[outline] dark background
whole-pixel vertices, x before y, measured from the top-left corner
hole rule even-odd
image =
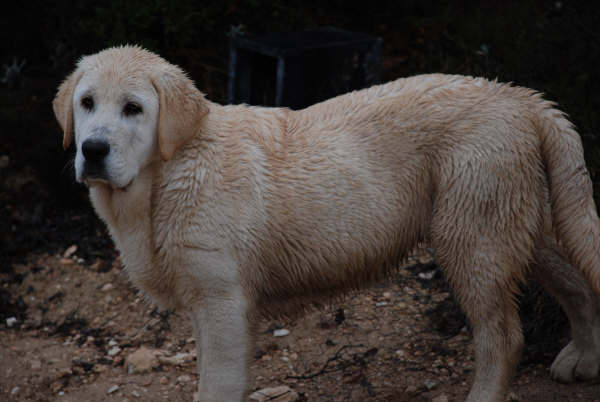
[[[51,101],[60,82],[73,68],[78,58],[113,45],[140,44],[184,68],[211,100],[225,103],[230,35],[235,31],[252,35],[308,29],[327,26],[374,35],[383,39],[382,81],[416,74],[438,72],[482,76],[538,89],[567,112],[583,138],[589,169],[595,184],[597,200],[599,192],[600,143],[596,136],[599,132],[600,80],[600,7],[596,2],[574,1],[449,1],[415,0],[359,3],[346,0],[315,1],[311,0],[273,1],[247,0],[196,1],[134,0],[49,2],[32,0],[13,5],[14,10],[2,9],[0,20],[0,110],[0,273],[11,274],[13,263],[24,261],[31,252],[62,253],[71,243],[79,246],[78,254],[90,262],[98,257],[112,259],[115,254],[104,227],[91,211],[85,189],[74,183],[72,164],[73,153],[62,151],[61,132],[52,112]],[[15,74],[9,73],[9,65],[24,63]]]

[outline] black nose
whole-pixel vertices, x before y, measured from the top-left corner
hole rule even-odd
[[[88,161],[93,162],[101,162],[108,154],[110,150],[110,146],[107,142],[100,140],[89,139],[84,141],[82,145],[82,151],[84,156]]]

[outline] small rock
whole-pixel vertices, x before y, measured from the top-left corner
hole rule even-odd
[[[433,271],[419,273],[418,276],[421,279],[426,280],[430,280],[434,278],[437,271],[435,270],[431,270]]]
[[[178,353],[174,356],[158,356],[158,358],[159,362],[163,364],[176,365],[180,365],[189,362],[193,361],[193,360],[195,356],[193,353]]]
[[[76,264],[74,263],[76,262],[69,258],[61,258],[60,260],[60,264],[65,265],[71,265]]]
[[[7,327],[11,327],[15,324],[16,324],[18,320],[17,319],[16,317],[10,317],[6,319],[6,323]]]
[[[519,400],[519,399],[518,395],[513,392],[510,392],[507,397],[507,401],[510,402],[518,402]]]
[[[71,245],[71,246],[67,248],[63,255],[64,258],[70,258],[77,250],[78,249],[77,245]]]
[[[0,169],[2,169],[8,167],[10,163],[10,159],[8,155],[4,155],[0,156]]]
[[[114,287],[115,286],[111,283],[106,283],[106,284],[102,286],[101,291],[106,292],[107,292],[113,289]]]
[[[117,346],[115,346],[109,350],[107,354],[112,357],[113,357],[120,353],[121,352],[121,348]]]
[[[35,359],[31,361],[30,362],[30,368],[33,370],[40,370],[42,367],[42,363],[40,360],[36,359]]]
[[[191,377],[188,375],[182,375],[178,377],[177,378],[177,382],[180,383],[187,383],[191,381]]]
[[[63,384],[62,381],[55,381],[49,385],[52,393],[57,393],[63,388]]]
[[[115,385],[117,384],[113,385],[113,386],[109,388],[107,393],[110,394],[111,394],[119,390],[119,385]]]
[[[417,392],[417,387],[410,385],[405,389],[405,393],[409,394],[413,394]]]
[[[159,366],[159,362],[154,351],[153,351],[143,346],[126,357],[125,362],[125,368],[129,374],[133,374],[140,373],[149,372],[153,369]]]
[[[280,402],[293,402],[298,400],[299,396],[296,392],[286,385],[275,387],[262,389],[255,392],[250,395],[249,398],[256,401],[261,402],[269,401]]]
[[[111,339],[108,343],[108,345],[112,347],[113,346],[119,345],[117,344],[119,343],[114,340],[115,339]]]
[[[141,396],[141,395],[137,390],[133,390],[132,392],[131,390],[131,394],[136,398],[140,398]]]
[[[435,381],[430,379],[426,379],[423,384],[423,386],[429,390],[432,390],[438,386],[438,382]]]
[[[286,329],[282,328],[283,329],[278,329],[273,331],[273,336],[278,337],[283,337],[289,335],[290,331]]]
[[[380,307],[387,306],[389,303],[385,301],[381,301],[383,302],[378,302],[376,303],[376,307]]]
[[[159,381],[161,383],[159,384],[165,385],[167,384],[169,380],[168,379],[166,376],[162,376]]]
[[[106,371],[107,370],[107,366],[103,364],[95,364],[92,369],[93,372],[96,373],[102,373]]]
[[[441,394],[436,397],[432,399],[432,402],[448,402],[449,400],[448,396],[445,394]]]
[[[99,272],[106,272],[110,270],[110,265],[101,259],[99,258],[95,260],[95,261],[90,267],[91,270]]]
[[[404,358],[406,354],[403,350],[397,350],[395,353],[397,357],[402,358]]]
[[[11,391],[11,395],[15,395],[19,393],[20,389],[20,387],[19,386],[15,386]]]
[[[390,292],[383,292],[383,294],[382,294],[384,298],[388,299],[392,297],[392,293]]]

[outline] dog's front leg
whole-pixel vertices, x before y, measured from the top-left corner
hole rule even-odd
[[[214,402],[225,401],[241,401],[245,395],[247,376],[247,363],[250,346],[247,316],[247,304],[241,289],[232,291],[219,291],[194,305],[190,313],[196,340],[198,370],[199,374],[198,395],[197,400]]]

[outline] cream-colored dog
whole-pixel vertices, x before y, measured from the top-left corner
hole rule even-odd
[[[355,287],[395,266],[418,242],[430,243],[473,327],[476,361],[475,379],[467,401],[503,401],[523,344],[515,297],[529,267],[560,300],[572,321],[574,340],[560,353],[551,370],[554,377],[564,381],[597,376],[600,359],[600,329],[597,293],[600,276],[600,227],[579,136],[560,112],[533,91],[476,78],[440,75],[416,76],[344,95],[299,111],[245,106],[222,106],[209,102],[179,68],[140,47],[111,48],[80,60],[77,68],[60,86],[53,107],[64,132],[64,148],[76,141],[75,178],[89,185],[92,204],[108,226],[133,283],[162,306],[180,308],[190,314],[197,339],[200,399],[206,401],[239,401],[245,395],[252,329],[257,313],[276,314],[297,309],[326,296]]]

